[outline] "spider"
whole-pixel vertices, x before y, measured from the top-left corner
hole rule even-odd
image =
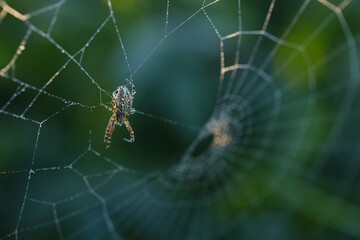
[[[110,147],[112,135],[115,129],[116,125],[122,126],[123,122],[125,125],[130,134],[130,139],[124,138],[125,141],[132,143],[135,141],[135,137],[134,132],[129,122],[127,117],[135,112],[135,110],[132,106],[133,102],[136,92],[134,84],[129,80],[127,78],[127,84],[119,86],[113,93],[112,104],[112,109],[108,106],[104,105],[107,109],[113,113],[110,119],[106,128],[104,139],[105,144],[107,149]],[[126,85],[131,85],[131,94],[129,89]]]

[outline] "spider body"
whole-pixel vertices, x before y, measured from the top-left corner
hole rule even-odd
[[[132,106],[133,102],[136,92],[135,87],[131,81],[127,80],[129,84],[120,86],[113,92],[112,97],[112,108],[106,106],[107,109],[113,113],[110,119],[106,128],[104,139],[105,145],[106,143],[106,148],[109,148],[111,143],[112,134],[114,131],[116,125],[122,126],[124,123],[130,134],[130,139],[124,138],[124,140],[131,143],[135,141],[135,137],[134,132],[128,120],[128,116],[134,113],[135,109]],[[127,85],[131,85],[131,93],[127,86]]]

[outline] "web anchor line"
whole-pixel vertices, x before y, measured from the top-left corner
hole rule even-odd
[[[189,124],[184,124],[174,120],[162,117],[147,113],[138,110],[134,110],[136,111],[134,112],[144,116],[158,120],[166,123],[169,124],[181,127],[186,128],[192,131],[198,132],[201,128],[197,126]]]

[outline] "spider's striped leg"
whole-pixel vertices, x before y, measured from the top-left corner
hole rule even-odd
[[[100,105],[105,107],[108,111],[112,112],[113,110],[113,109],[105,104],[101,103],[100,104]]]
[[[124,138],[125,141],[132,143],[135,141],[135,137],[134,132],[128,120],[126,119],[125,118],[124,122],[128,131],[129,131],[130,135],[130,139]]]
[[[135,85],[134,85],[132,80],[126,79],[127,83],[131,86],[131,90],[132,100],[134,100],[136,92],[136,90]]]
[[[107,149],[109,148],[111,143],[112,133],[114,132],[116,120],[116,117],[113,115],[110,119],[106,128],[104,139],[105,145],[106,143],[106,147]]]

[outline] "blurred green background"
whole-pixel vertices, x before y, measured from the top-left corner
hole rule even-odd
[[[112,1],[112,8],[121,39],[109,14],[108,2],[103,0],[77,0],[56,2],[51,0],[23,1],[1,1],[0,28],[0,239],[155,239],[360,239],[360,172],[359,103],[359,1],[353,1],[338,15],[317,1],[276,1],[267,24],[267,36],[248,31],[261,31],[272,1],[170,1],[167,9],[167,1],[138,0]],[[132,145],[122,140],[129,135],[124,126],[115,129],[110,149],[106,150],[102,139],[111,114],[100,103],[111,105],[111,93],[129,77],[133,79],[137,92],[133,107],[139,111],[128,118],[135,132],[136,140]],[[224,44],[225,67],[243,63],[238,69],[226,72],[221,81],[220,42]],[[8,6],[30,17],[26,22],[17,19]],[[227,135],[232,141],[222,146],[216,145],[215,138]],[[221,41],[216,31],[222,37],[239,31],[239,20],[243,34]],[[228,121],[218,136],[214,126],[224,119]],[[31,33],[25,40],[25,48],[20,55],[15,54],[30,28]],[[342,1],[328,1],[341,7]],[[5,68],[14,59],[14,64]]]

